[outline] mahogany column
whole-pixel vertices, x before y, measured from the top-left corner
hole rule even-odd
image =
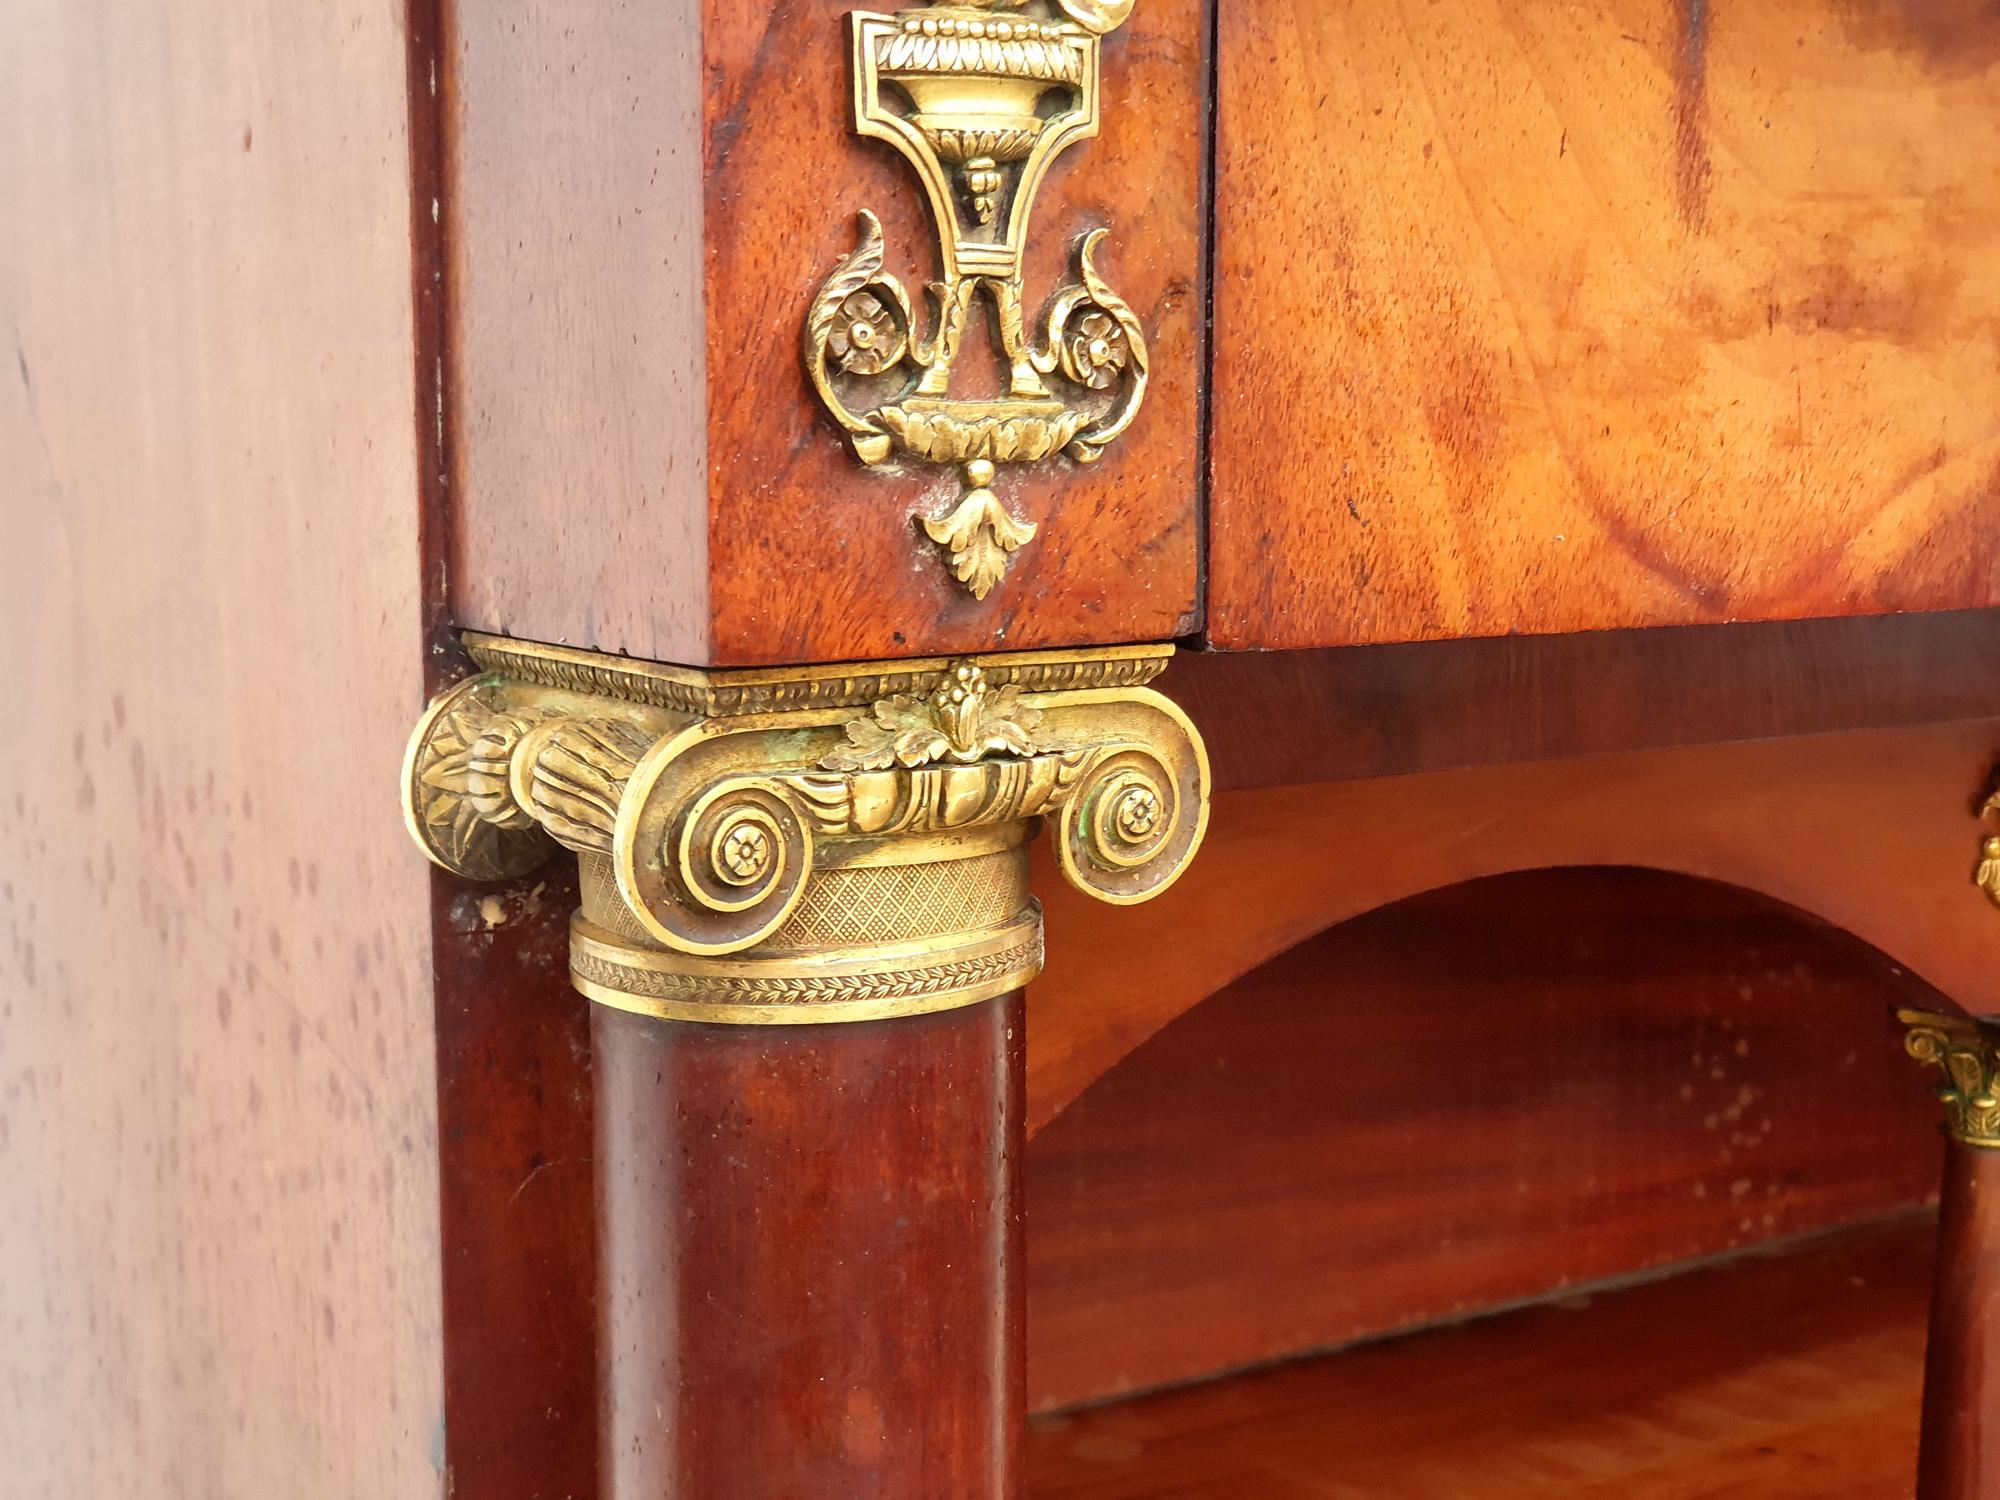
[[[1003,1497],[1018,1493],[1017,1451],[1024,1387],[1020,1267],[1021,1005],[1015,996],[939,1015],[851,1026],[731,1028],[657,1020],[596,1007],[604,1393],[603,1476],[611,1500],[722,1496],[759,1500],[841,1495]]]
[[[1945,1166],[1924,1395],[1918,1500],[1989,1500],[2000,1493],[2000,1101],[1993,1090],[2000,1075],[2000,1027],[1987,1021],[1906,1011],[1900,1017],[1909,1028],[1908,1051],[1919,1060],[1935,1064],[1944,1076],[1939,1092],[1946,1109]]]
[[[798,1496],[946,1496],[1001,1500],[1016,1494],[1024,1383],[1019,1174],[1024,1114],[1022,1009],[1018,991],[994,995],[1040,965],[1039,912],[1029,895],[1023,827],[1005,825],[948,839],[865,839],[850,854],[871,862],[823,871],[777,934],[725,965],[648,948],[587,855],[572,972],[593,1001],[600,1248],[601,1467],[607,1500],[785,1500]],[[666,973],[693,981],[668,997],[652,978]],[[995,945],[986,934],[1000,934],[998,968],[971,954]],[[855,1019],[815,1023],[830,1006]]]
[[[606,1500],[1005,1499],[1017,1493],[1023,1383],[1019,1160],[1024,1126],[1022,988],[1042,966],[1041,911],[1028,892],[1026,844],[1046,821],[1058,869],[1091,896],[1119,905],[1147,900],[1177,879],[1202,841],[1210,786],[1205,751],[1181,710],[1146,687],[1171,654],[1157,647],[714,673],[472,635],[466,645],[484,671],[438,698],[412,736],[404,808],[416,840],[440,865],[473,879],[518,876],[562,846],[578,854],[581,906],[571,924],[571,980],[594,1004],[602,1471]]]

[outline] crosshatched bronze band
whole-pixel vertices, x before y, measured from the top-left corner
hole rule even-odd
[[[770,951],[743,957],[708,958],[634,946],[577,914],[572,923],[571,972],[576,989],[597,1003],[662,1019],[732,1025],[826,1024],[886,1020],[939,1012],[980,1003],[1022,988],[1041,970],[1043,951],[1040,907],[1032,902],[1016,918],[1000,928],[952,938],[825,951]]]

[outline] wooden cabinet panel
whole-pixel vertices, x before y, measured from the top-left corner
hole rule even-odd
[[[0,726],[0,1492],[10,1497],[415,1497],[443,1495],[437,1090],[426,877],[390,807],[403,737],[423,689],[404,25],[398,8],[355,0],[140,7],[30,0],[0,13],[0,315],[9,339],[0,391],[0,621],[8,711]]]
[[[2000,552],[2000,188],[2000,9],[1966,0],[1919,6],[1846,0],[1607,0],[1603,3],[1234,0],[1219,11],[1210,629],[1220,646],[1275,647],[1989,605]]]
[[[1027,1154],[1030,1407],[1041,1410],[1184,1381],[1707,1255],[1911,1209],[1937,1193],[1936,1109],[1892,1044],[1885,1013],[1893,1004],[1936,1005],[1936,993],[1904,968],[1848,936],[1744,891],[1645,870],[1546,870],[1470,882],[1379,910],[1308,939],[1211,996],[1111,1069],[1033,1140]]]
[[[1031,318],[1071,270],[1075,245],[1091,228],[1109,228],[1099,266],[1139,316],[1151,346],[1151,389],[1134,425],[1094,468],[1063,458],[1001,470],[998,495],[1041,530],[983,602],[962,589],[913,520],[950,509],[963,489],[954,469],[864,470],[819,405],[800,356],[801,330],[816,288],[855,246],[859,211],[872,209],[884,225],[889,269],[915,289],[933,277],[937,248],[914,171],[887,146],[852,133],[846,7],[820,0],[498,4],[464,0],[454,6],[445,69],[449,354],[442,372],[456,507],[452,576],[454,614],[466,625],[688,663],[734,665],[1170,638],[1196,622],[1195,441],[1200,328],[1201,22],[1199,0],[1150,0],[1102,43],[1102,135],[1059,158],[1037,201],[1025,286]],[[959,371],[972,384],[991,352],[976,318]]]

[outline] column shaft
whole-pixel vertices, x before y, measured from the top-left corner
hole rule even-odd
[[[935,1015],[853,1026],[715,1028],[595,1008],[604,1383],[603,1468],[608,1500],[788,1500],[802,1496],[998,1500],[1015,1495],[1023,1394],[1019,1158],[1023,1112],[1020,996]]]
[[[1946,1138],[1939,1238],[1926,1369],[1918,1500],[1987,1500],[2000,1494],[2000,1152]]]
[[[503,638],[466,638],[482,671],[437,698],[413,732],[403,772],[405,818],[420,848],[459,877],[493,880],[527,873],[561,847],[578,855],[581,908],[571,922],[570,978],[593,1005],[603,1482],[609,1500],[1007,1500],[1017,1494],[1024,1381],[1019,1172],[1024,1124],[1022,990],[1042,966],[1041,910],[1029,893],[1026,841],[1045,825],[1062,876],[1113,905],[1152,900],[1183,872],[1206,828],[1209,773],[1200,738],[1181,710],[1146,687],[1170,655],[1157,647],[728,672],[647,664]]]

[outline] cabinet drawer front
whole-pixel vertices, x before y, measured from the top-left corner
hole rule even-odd
[[[728,666],[1171,638],[1197,622],[1196,429],[1201,330],[1202,0],[1146,0],[1100,37],[1049,0],[993,12],[936,10],[907,0],[672,0],[630,5],[605,0],[504,6],[461,0],[444,84],[450,352],[445,394],[456,448],[455,613],[463,624],[673,661]],[[1142,326],[1152,360],[1143,404],[1096,464],[1029,454],[1009,435],[990,490],[1017,528],[1034,527],[981,599],[953,575],[953,547],[932,542],[918,523],[944,524],[971,488],[963,463],[916,460],[902,444],[871,469],[825,408],[800,349],[816,293],[863,239],[863,210],[880,221],[885,271],[908,289],[916,341],[937,316],[927,284],[943,277],[939,229],[908,151],[858,130],[860,10],[894,42],[906,23],[1037,29],[1095,60],[1071,96],[1055,88],[1030,102],[1050,115],[1096,89],[1100,131],[1060,152],[1034,198],[1020,288],[1030,338],[1046,341],[1045,307],[1079,279],[1077,249],[1092,230],[1108,229],[1094,261]],[[1001,180],[1018,165],[1009,131],[933,130],[919,121],[966,213],[980,172]],[[994,298],[976,290],[950,395],[964,401],[1007,393]],[[882,60],[883,113],[914,119],[936,78],[896,82]]]
[[[1220,8],[1210,626],[1218,645],[1278,647],[1992,605],[2000,496],[2000,8],[1973,0],[1910,7],[1867,0],[1465,0],[1424,6],[1405,0],[1234,0]]]

